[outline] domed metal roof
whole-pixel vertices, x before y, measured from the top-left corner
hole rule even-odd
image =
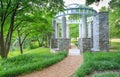
[[[97,12],[92,8],[84,5],[78,4],[71,4],[67,6],[66,5],[65,11],[61,12],[60,12],[55,16],[58,17],[68,15],[82,15],[91,16],[96,15]]]

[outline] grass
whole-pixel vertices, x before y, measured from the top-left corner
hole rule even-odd
[[[120,39],[118,38],[114,38],[109,41],[113,42],[120,42]]]
[[[92,77],[120,77],[120,73],[118,72],[105,72],[103,73],[98,73],[93,75]]]
[[[110,51],[115,52],[116,52],[120,51],[120,39],[116,38],[112,39],[110,41]]]
[[[84,53],[84,63],[80,66],[82,67],[79,67],[75,74],[76,74],[76,77],[85,77],[85,76],[90,74],[95,71],[99,71],[110,70],[119,70],[120,68],[120,52],[108,52],[110,53],[106,52],[96,52],[92,53],[88,52],[86,53]]]
[[[94,52],[92,53],[88,52],[83,54],[84,56],[84,62],[78,69],[75,73],[75,76],[78,77],[83,77],[87,76],[94,77],[120,77],[120,73],[119,75],[118,72],[114,72],[114,70],[120,70],[120,39],[112,39],[110,40],[111,42],[111,46],[110,51],[113,51],[111,52]],[[112,71],[110,72],[105,72],[109,70],[110,70]],[[102,73],[99,73],[100,72]]]
[[[10,56],[9,58],[4,60],[0,60],[0,77],[12,77],[17,76],[23,74],[29,73],[36,70],[40,70],[44,68],[52,65],[60,61],[67,56],[67,53],[66,52],[62,52],[58,54],[54,54],[50,53],[48,48],[36,48],[38,49],[31,50],[26,52],[25,54],[21,55],[17,55],[17,53],[15,53],[15,57],[11,57],[11,55],[8,56]]]

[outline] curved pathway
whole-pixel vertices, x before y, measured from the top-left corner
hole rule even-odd
[[[71,55],[70,57],[70,55],[67,57],[62,61],[56,64],[54,64],[54,65],[44,69],[43,70],[34,72],[24,76],[18,76],[21,77],[68,77],[73,74],[78,67],[79,67],[82,62],[82,56],[80,55]]]

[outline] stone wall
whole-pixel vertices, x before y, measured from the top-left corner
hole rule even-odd
[[[100,12],[99,15],[99,47],[101,51],[109,51],[109,33],[108,20],[108,12]]]
[[[58,48],[58,39],[51,39],[51,45],[50,43],[51,48]]]
[[[63,39],[62,37],[60,40],[59,38],[58,48],[59,46],[59,51],[68,51],[69,49],[70,43],[70,39],[64,39],[66,38]]]
[[[90,41],[92,40],[89,38],[80,38],[78,41],[78,46],[81,52],[90,51],[91,49],[91,45],[92,45]]]
[[[51,52],[55,52],[64,51],[68,51],[70,46],[70,39],[66,39],[60,38],[62,39],[52,39],[51,42]]]

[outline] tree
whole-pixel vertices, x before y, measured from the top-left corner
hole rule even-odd
[[[58,1],[60,0],[0,0],[0,54],[2,58],[7,58],[7,54],[8,55],[11,43],[12,35],[13,33],[19,25],[19,22],[15,23],[16,22],[18,18],[18,14],[20,13],[23,14],[23,15],[28,13],[29,12],[33,12],[34,9],[40,10],[41,12],[44,11],[48,12],[49,11],[54,13],[58,12],[58,11],[63,9],[63,0]],[[5,30],[6,28],[7,26],[7,30]]]
[[[18,40],[19,40],[20,53],[23,54],[23,43],[24,43],[24,41],[25,41],[30,32],[30,31],[27,31],[27,29],[25,29],[24,31],[22,30],[23,32],[21,32],[21,29],[17,29],[17,33],[18,33]],[[24,31],[25,31],[25,32]]]
[[[99,0],[86,0],[86,4],[89,5],[95,2],[98,3],[101,1]]]
[[[111,31],[110,29],[111,37],[120,37],[120,7],[119,9],[120,4],[120,0],[111,0],[109,4],[110,8],[109,6],[109,19],[110,25],[109,23],[110,26]]]
[[[98,11],[103,12],[108,12],[108,8],[105,7],[107,6],[104,6]]]

